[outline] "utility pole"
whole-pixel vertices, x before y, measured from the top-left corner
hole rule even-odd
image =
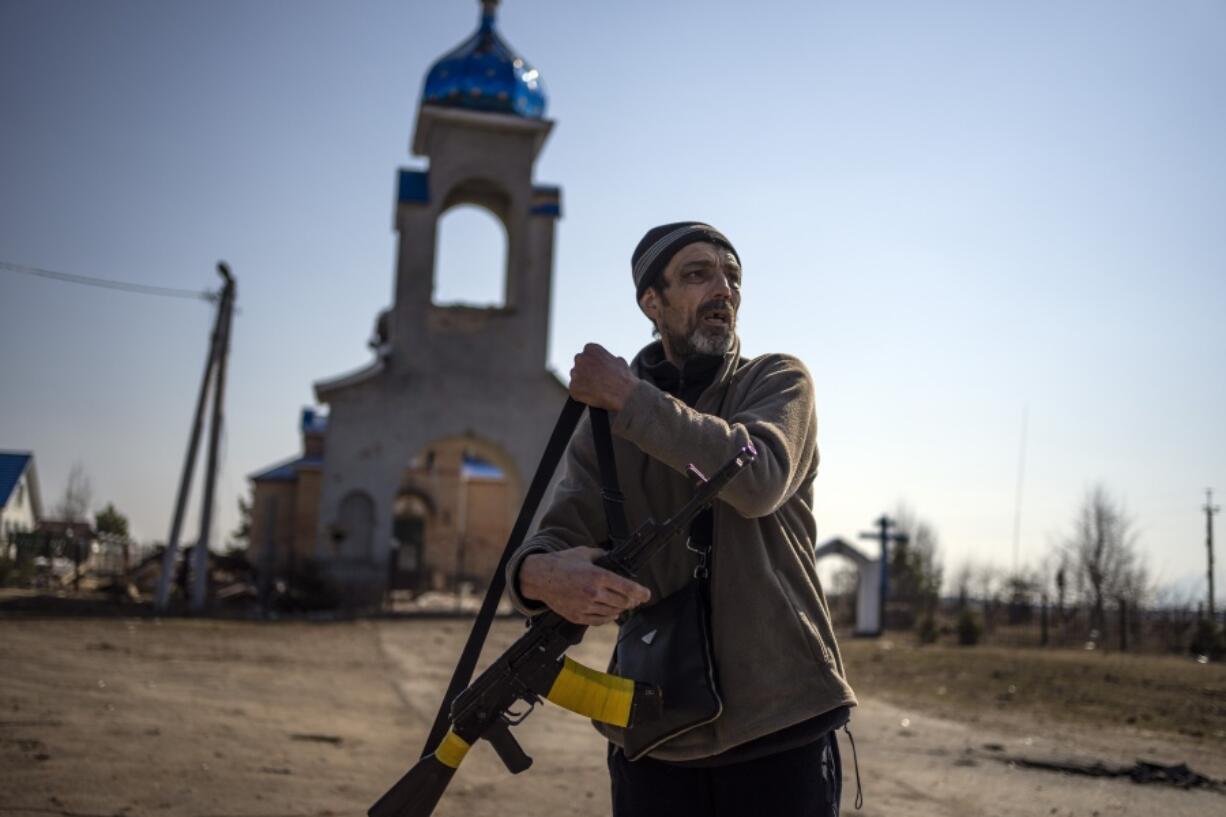
[[[1213,515],[1220,512],[1220,507],[1212,504],[1212,488],[1206,488],[1206,503],[1203,507],[1206,516],[1207,536],[1206,540],[1208,559],[1207,577],[1208,581],[1208,611],[1209,621],[1216,625],[1215,610],[1214,569],[1213,534]]]
[[[878,529],[876,532],[861,533],[858,538],[877,540],[880,544],[879,583],[879,611],[878,636],[885,631],[885,625],[886,602],[888,591],[888,547],[890,543],[905,544],[909,541],[909,537],[904,533],[891,533],[890,528],[895,526],[896,522],[883,514],[875,523]]]
[[[218,308],[211,336],[209,351],[196,404],[189,441],[176,497],[175,510],[164,556],[162,569],[155,597],[155,609],[164,613],[168,604],[170,587],[173,580],[180,537],[192,481],[203,423],[204,412],[215,373],[224,368],[223,348],[228,348],[228,340],[235,290],[232,276],[224,263],[218,263],[218,271],[225,281],[218,299]],[[219,398],[214,405],[214,425],[219,419],[218,411],[220,403]],[[206,505],[201,517],[207,516],[211,511],[211,505]],[[207,551],[203,556],[207,566]],[[224,373],[218,376],[224,381]]]
[[[218,354],[210,429],[209,447],[199,533],[193,556],[192,582],[190,592],[190,608],[192,612],[199,613],[204,611],[207,600],[207,577],[210,537],[214,512],[214,503],[221,432],[223,427],[223,403],[235,288],[235,283],[225,262],[218,264],[218,271],[224,280],[220,308],[224,318]]]
[[[1013,529],[1013,560],[1012,569],[1015,577],[1018,573],[1021,515],[1025,467],[1025,460],[1027,440],[1028,410],[1028,405],[1024,405],[1023,410],[1016,490],[1015,495],[1015,511]]]

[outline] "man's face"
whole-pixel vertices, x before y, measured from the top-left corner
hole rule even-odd
[[[680,361],[694,354],[724,354],[732,348],[740,300],[741,270],[735,256],[725,248],[707,242],[697,242],[684,247],[674,255],[662,273],[663,292],[648,287],[640,300],[641,308],[656,325],[668,356]]]

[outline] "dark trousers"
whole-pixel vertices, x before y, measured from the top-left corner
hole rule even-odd
[[[828,737],[805,746],[741,763],[712,767],[680,766],[646,758],[630,762],[619,748],[611,747],[609,757],[613,810],[613,817],[838,817],[841,792],[841,765],[836,735],[832,732]]]

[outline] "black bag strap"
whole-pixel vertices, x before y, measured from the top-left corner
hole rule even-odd
[[[612,443],[608,413],[605,409],[591,408],[590,414],[601,485],[601,493],[610,540],[610,547],[625,541],[630,536],[624,507],[624,496],[620,491]]]
[[[434,751],[448,729],[451,703],[470,683],[478,660],[505,587],[505,571],[512,555],[523,541],[555,470],[562,457],[586,406],[582,403],[568,397],[546,447],[526,495],[502,556],[488,587],[485,596],[422,752],[422,758]],[[607,413],[599,412],[605,415],[605,433],[608,433]],[[606,436],[609,452],[611,460],[611,444]]]

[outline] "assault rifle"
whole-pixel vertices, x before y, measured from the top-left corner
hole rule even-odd
[[[489,741],[507,769],[515,775],[530,768],[532,761],[509,731],[522,721],[543,698],[585,717],[623,727],[659,716],[662,704],[660,688],[590,669],[565,656],[567,649],[581,641],[588,626],[572,623],[550,610],[531,619],[528,631],[478,677],[452,704],[450,729],[431,754],[425,756],[368,810],[369,817],[429,817],[471,746],[480,738]],[[748,445],[708,480],[692,464],[689,470],[698,483],[694,496],[663,524],[648,520],[623,542],[617,542],[593,563],[631,579],[672,537],[686,530],[697,516],[714,502],[722,488],[757,457],[754,448]],[[521,701],[529,707],[524,712],[511,711]]]

